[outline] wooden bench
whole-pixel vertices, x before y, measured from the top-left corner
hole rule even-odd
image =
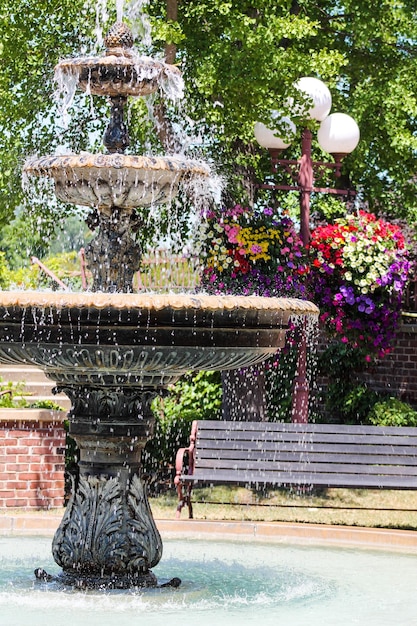
[[[180,449],[177,454],[175,483],[179,498],[177,518],[184,506],[188,506],[190,519],[193,515],[191,493],[194,484],[234,484],[258,488],[296,486],[304,488],[313,486],[368,489],[417,489],[417,428],[364,426],[329,424],[306,424],[255,422],[218,421],[201,420],[193,422],[189,447]],[[184,465],[186,455],[189,463]]]

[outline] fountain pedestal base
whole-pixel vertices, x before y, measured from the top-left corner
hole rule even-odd
[[[162,555],[162,542],[151,513],[140,471],[141,452],[153,430],[153,419],[150,403],[154,394],[148,391],[118,388],[114,395],[118,402],[103,402],[114,396],[108,390],[72,386],[63,388],[72,400],[73,407],[70,413],[70,433],[80,449],[80,474],[62,521],[55,535],[52,547],[54,559],[63,569],[62,582],[79,587],[98,587],[121,588],[157,586],[157,580],[150,570],[158,563]]]

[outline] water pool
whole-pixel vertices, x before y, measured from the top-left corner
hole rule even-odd
[[[163,561],[153,570],[161,580],[179,575],[183,582],[179,589],[170,588],[141,591],[77,591],[35,581],[33,574],[35,567],[41,566],[51,573],[58,573],[59,569],[50,557],[50,538],[0,537],[0,625],[5,626],[42,626],[49,624],[62,626],[131,626],[146,620],[147,626],[180,626],[189,620],[198,626],[290,625],[295,626],[346,626],[352,624],[371,626],[417,626],[417,555],[356,549],[343,549],[226,541],[165,540]]]

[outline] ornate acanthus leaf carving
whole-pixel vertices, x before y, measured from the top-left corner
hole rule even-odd
[[[52,546],[54,559],[65,571],[91,575],[127,575],[132,576],[145,573],[159,562],[162,555],[162,541],[153,519],[144,489],[139,476],[134,475],[125,494],[118,479],[89,476],[80,478],[77,491],[72,497],[60,526],[55,535]]]
[[[60,385],[55,388],[57,392],[64,392],[70,399],[72,404],[71,415],[91,417],[90,416],[104,417],[112,419],[123,418],[146,419],[152,418],[152,413],[150,407],[151,402],[157,394],[153,392],[132,388],[97,388],[86,386],[80,386]]]
[[[94,477],[81,478],[79,482],[78,489],[69,505],[69,509],[62,522],[55,536],[53,544],[53,552],[55,560],[66,570],[71,569],[81,572],[94,573],[117,571],[124,568],[125,552],[124,545],[125,541],[123,529],[124,513],[120,485],[116,477],[107,479]]]
[[[145,566],[149,568],[153,567],[158,564],[162,556],[162,540],[154,522],[146,494],[142,482],[138,476],[134,475],[131,482],[127,497],[129,506],[132,513],[127,522],[127,530],[131,549],[132,557],[129,563],[129,567],[130,571],[134,571]],[[146,544],[147,551],[141,555],[140,550]]]

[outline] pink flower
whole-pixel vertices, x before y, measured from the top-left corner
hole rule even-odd
[[[233,244],[239,243],[237,241],[237,236],[240,230],[240,226],[236,225],[232,226],[226,225],[225,228],[227,235],[228,241]]]

